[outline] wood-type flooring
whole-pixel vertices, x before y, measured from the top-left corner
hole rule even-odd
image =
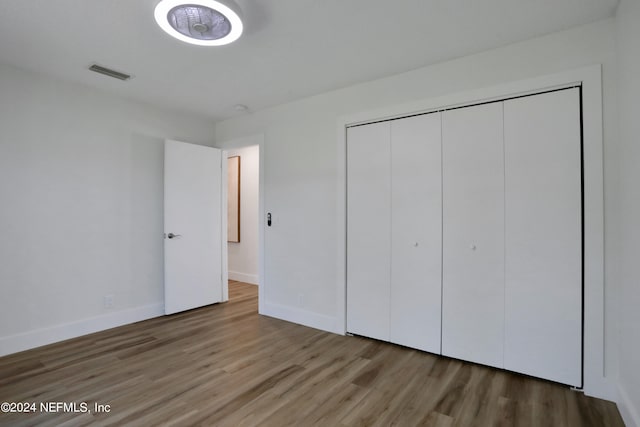
[[[257,314],[257,286],[231,281],[229,302],[131,324],[0,358],[0,402],[36,403],[39,410],[29,413],[0,413],[0,425],[20,426],[37,425],[60,426],[93,425],[118,426],[358,426],[606,426],[624,426],[615,403],[588,397],[561,385],[368,339],[336,335]],[[61,410],[56,413],[41,412],[41,401]],[[75,412],[69,412],[57,402],[76,405]],[[103,412],[96,412],[96,404],[102,405]]]

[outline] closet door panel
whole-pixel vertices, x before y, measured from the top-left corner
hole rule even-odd
[[[504,311],[504,167],[503,154],[502,102],[482,105],[447,111],[443,113],[443,285],[442,354],[461,359],[497,367],[503,367]]]
[[[440,354],[441,318],[441,224],[442,219],[441,204],[441,127],[440,112],[391,121],[391,175],[392,179],[391,246],[390,341],[398,344]]]
[[[579,89],[576,88],[505,101],[506,237],[505,368],[511,370],[575,386],[581,386],[582,293],[581,152]]]
[[[391,242],[390,232],[391,216],[390,126],[389,122],[373,124],[349,128],[347,134],[347,330],[351,333],[388,341],[389,337],[389,310]]]

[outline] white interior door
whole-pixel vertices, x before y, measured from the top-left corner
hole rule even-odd
[[[581,387],[582,289],[582,265],[580,121],[579,89],[574,88],[555,92],[509,100],[504,102],[506,210],[505,368],[530,375]]]
[[[226,212],[226,204],[223,199],[222,153],[220,149],[167,140],[165,144],[164,193],[164,224],[165,238],[164,242],[165,264],[165,314],[170,314],[222,301],[223,295],[223,251],[226,246],[226,231],[223,232],[223,212]]]
[[[389,341],[389,307],[391,263],[391,217],[390,122],[374,124],[349,128],[347,132],[347,258],[347,332],[382,340]]]
[[[502,102],[487,104],[443,112],[443,119],[443,287],[442,354],[461,359],[497,367],[503,367],[504,311],[504,180]]]
[[[392,183],[391,222],[391,242],[390,342],[440,354],[441,328],[441,238],[442,233],[441,144],[441,113],[433,113],[391,121],[391,179]]]

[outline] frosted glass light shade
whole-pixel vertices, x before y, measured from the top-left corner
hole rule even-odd
[[[223,15],[217,11],[203,6],[183,5],[172,8],[167,17],[170,24],[175,30],[188,37],[203,40],[218,40],[228,35],[231,31],[231,25],[228,19]]]
[[[228,1],[208,0],[162,0],[156,7],[154,12],[155,20],[162,29],[174,38],[188,43],[205,46],[216,46],[228,44],[238,39],[242,33],[243,27],[239,14],[232,8],[233,4]]]

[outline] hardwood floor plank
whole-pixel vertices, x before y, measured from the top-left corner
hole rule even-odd
[[[369,339],[336,335],[257,314],[257,286],[231,281],[228,302],[140,322],[0,358],[0,401],[29,402],[71,402],[110,405],[109,413],[0,413],[0,426],[190,426],[194,425],[211,426],[388,426],[624,426],[615,403],[587,397],[564,386]]]
[[[420,421],[417,425],[425,427],[449,427],[453,425],[454,418],[433,411],[428,414],[422,419]]]

